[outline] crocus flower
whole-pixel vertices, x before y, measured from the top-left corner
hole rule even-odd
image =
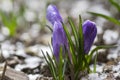
[[[87,55],[88,53],[89,52],[95,38],[97,33],[97,29],[95,23],[89,20],[86,20],[83,24],[83,30],[84,44],[84,51]]]
[[[53,36],[52,40],[53,50],[54,54],[57,59],[59,58],[60,47],[62,47],[63,52],[65,50],[65,46],[66,48],[68,46],[67,41],[67,39],[63,28],[61,22],[56,22],[54,23],[53,32]]]
[[[57,8],[55,5],[49,5],[47,9],[47,18],[51,23],[53,26],[55,21],[59,21],[62,22],[62,17],[61,17]]]
[[[55,5],[49,5],[47,9],[47,16],[46,16],[48,20],[49,21],[50,21],[53,26],[53,34],[52,39],[53,51],[56,58],[59,59],[60,48],[61,46],[63,51],[66,49],[64,48],[68,49],[68,45],[66,36],[61,22],[62,22],[62,17],[61,17],[57,8]]]

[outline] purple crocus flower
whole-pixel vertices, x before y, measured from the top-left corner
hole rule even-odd
[[[53,35],[52,40],[53,44],[52,42],[53,47],[53,51],[56,58],[58,59],[59,57],[60,47],[62,47],[63,52],[65,50],[65,46],[67,49],[68,46],[67,39],[63,28],[61,22],[55,22],[54,24],[53,31]]]
[[[49,5],[47,9],[47,16],[46,16],[49,21],[50,21],[53,26],[53,34],[52,39],[53,51],[56,58],[59,59],[60,47],[62,47],[62,49],[64,52],[65,48],[68,49],[68,44],[65,32],[64,31],[63,27],[61,21],[62,23],[62,17],[61,17],[57,8],[55,5]]]
[[[47,18],[51,23],[53,26],[55,21],[59,21],[62,22],[62,17],[61,17],[57,8],[55,5],[49,5],[47,9]]]
[[[97,29],[95,23],[89,20],[86,20],[83,24],[83,30],[84,44],[84,51],[87,55],[88,53],[89,52],[95,38],[97,33]]]

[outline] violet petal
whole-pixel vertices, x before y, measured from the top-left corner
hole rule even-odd
[[[95,38],[97,33],[97,29],[95,23],[89,20],[86,20],[83,24],[83,30],[84,44],[84,52],[87,53],[89,52]]]
[[[47,16],[46,16],[49,21],[50,21],[53,26],[54,24],[55,21],[60,21],[61,22],[62,21],[62,17],[61,17],[57,8],[55,5],[49,5],[47,9]]]
[[[53,47],[53,51],[56,58],[59,58],[60,46],[62,46],[62,50],[64,51],[64,46],[67,47],[68,46],[67,41],[67,39],[63,28],[61,22],[56,22],[54,23],[53,32],[53,36],[52,40],[53,42],[52,43]]]

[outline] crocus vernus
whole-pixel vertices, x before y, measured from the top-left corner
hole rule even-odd
[[[59,58],[60,48],[60,47],[64,48],[62,50],[66,50],[64,49],[66,47],[67,49],[68,45],[67,40],[63,27],[61,21],[62,23],[62,19],[56,6],[54,5],[49,5],[47,9],[47,19],[50,21],[53,26],[53,34],[52,38],[53,52],[56,58],[58,59]]]
[[[61,17],[57,8],[55,5],[49,5],[47,9],[47,19],[52,23],[50,24],[54,25],[54,22],[58,21],[62,22],[62,17]]]
[[[89,52],[95,38],[97,33],[97,29],[95,23],[89,20],[86,20],[83,24],[83,30],[84,44],[84,52],[87,54]]]
[[[64,47],[64,46],[67,47],[67,39],[63,28],[61,22],[55,22],[54,24],[53,31],[53,35],[52,42],[53,40],[52,46],[53,44],[53,50],[54,54],[57,59],[59,58],[60,47],[62,47],[63,52],[65,50]]]

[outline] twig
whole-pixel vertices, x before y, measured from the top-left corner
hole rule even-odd
[[[5,61],[5,64],[2,75],[1,80],[5,79],[4,78],[7,67],[7,61]]]

